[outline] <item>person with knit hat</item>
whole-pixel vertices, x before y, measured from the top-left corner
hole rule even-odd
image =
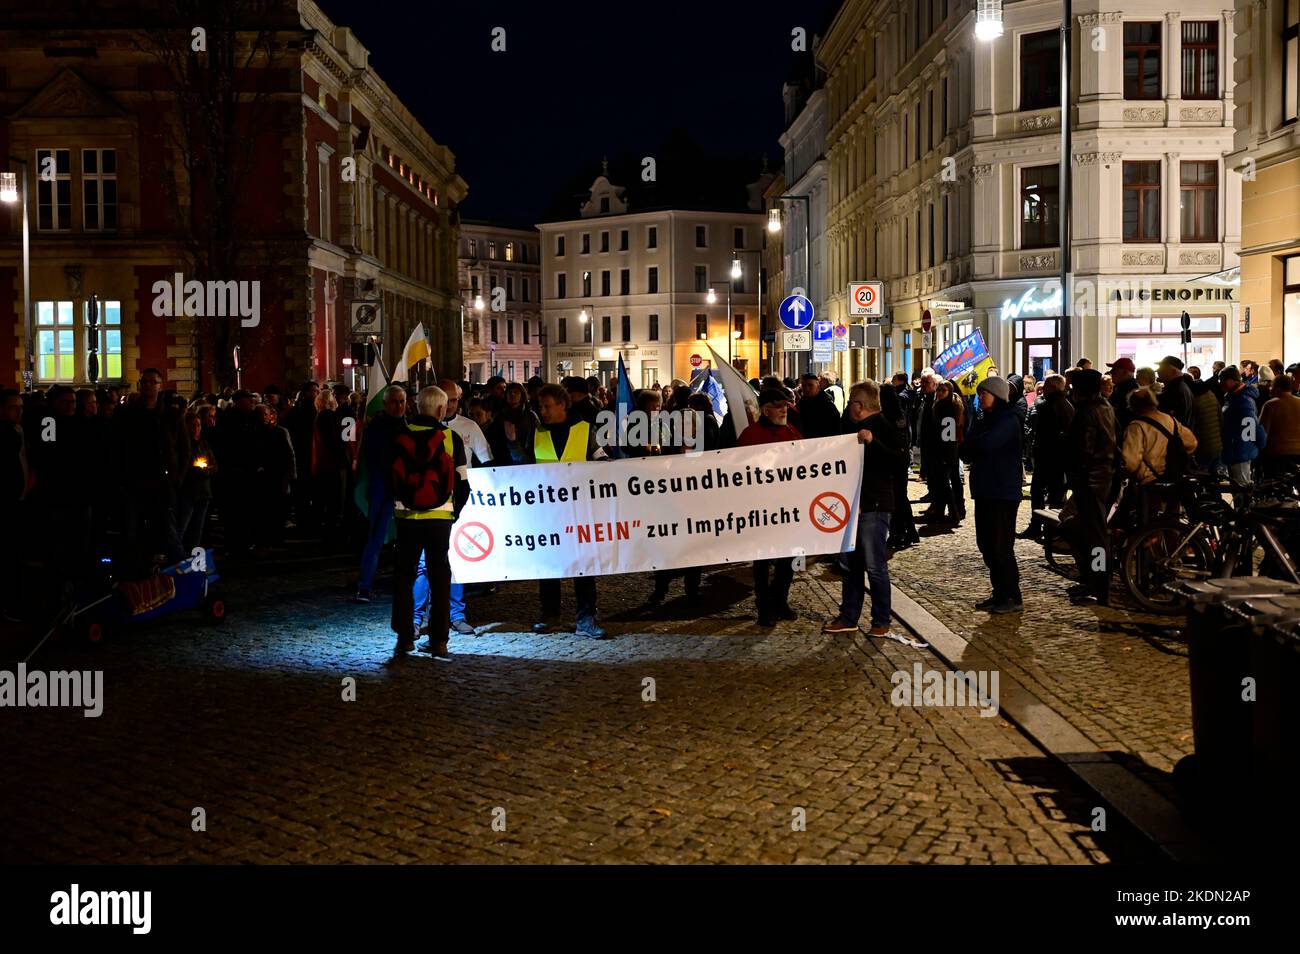
[[[970,489],[974,504],[977,545],[990,573],[992,592],[990,597],[976,604],[975,608],[997,614],[1017,612],[1022,608],[1019,573],[1014,551],[1016,515],[1022,497],[1021,428],[1019,420],[1009,404],[1011,389],[1008,381],[999,377],[988,377],[977,386],[977,397],[983,413],[960,448],[959,455],[971,468]]]
[[[1167,356],[1159,362],[1156,370],[1158,379],[1164,385],[1158,397],[1159,409],[1173,418],[1183,427],[1191,428],[1194,399],[1184,371],[1184,362],[1175,356]]]

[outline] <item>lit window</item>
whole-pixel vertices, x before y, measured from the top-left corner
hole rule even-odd
[[[76,351],[75,347],[76,331],[74,320],[74,303],[70,301],[37,301],[36,305],[37,331],[37,375],[42,382],[70,382],[76,379]]]

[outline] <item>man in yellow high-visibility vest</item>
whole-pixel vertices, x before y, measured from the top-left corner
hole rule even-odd
[[[594,428],[589,422],[569,415],[569,394],[560,385],[548,384],[538,392],[540,425],[533,434],[532,456],[536,463],[585,461],[605,459],[607,454],[596,445]],[[575,633],[597,639],[607,638],[606,632],[596,622],[597,591],[595,577],[574,577],[574,588],[577,605]],[[552,630],[560,614],[561,587],[559,579],[539,580],[542,620],[534,625],[534,632],[544,633]]]
[[[436,387],[425,387],[416,397],[416,416],[408,423],[407,432],[397,436],[387,454],[385,470],[393,489],[397,533],[391,625],[398,638],[394,654],[401,656],[415,648],[413,585],[422,556],[430,595],[428,622],[429,639],[418,648],[433,655],[447,656],[451,609],[450,602],[451,571],[448,554],[452,525],[468,496],[465,447],[461,438],[442,422],[448,399],[446,392]]]

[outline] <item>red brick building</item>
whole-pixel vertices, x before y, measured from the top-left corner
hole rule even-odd
[[[22,170],[9,156],[27,161],[31,245],[32,315],[23,316],[20,205],[0,205],[0,382],[21,384],[29,366],[36,384],[88,381],[89,301],[98,300],[99,382],[134,381],[140,369],[155,365],[182,394],[233,382],[231,351],[238,345],[243,385],[253,389],[308,380],[352,380],[348,367],[354,301],[382,302],[383,354],[390,369],[417,321],[431,333],[434,369],[461,368],[461,302],[457,281],[458,207],[468,193],[449,148],[436,142],[369,66],[367,51],[350,29],[332,24],[310,0],[209,0],[213,13],[201,38],[175,15],[175,0],[104,0],[91,10],[73,0],[53,0],[18,10],[9,9],[0,25],[0,169]],[[182,275],[182,297],[199,316],[172,314],[176,274]],[[236,90],[226,101],[208,93],[216,79]]]

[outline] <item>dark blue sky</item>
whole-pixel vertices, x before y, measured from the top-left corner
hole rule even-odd
[[[456,154],[459,172],[471,186],[464,216],[532,224],[545,217],[554,196],[583,167],[597,169],[601,155],[649,155],[674,130],[685,131],[713,155],[767,157],[775,167],[781,160],[778,138],[784,123],[781,85],[793,67],[789,33],[796,26],[806,27],[809,37],[827,25],[840,0],[807,0],[803,3],[636,0],[414,4],[402,15],[392,5],[343,0],[316,0],[334,22],[351,27],[371,54],[371,64],[437,141],[447,144]],[[507,52],[494,54],[490,47],[493,27],[506,29]]]

